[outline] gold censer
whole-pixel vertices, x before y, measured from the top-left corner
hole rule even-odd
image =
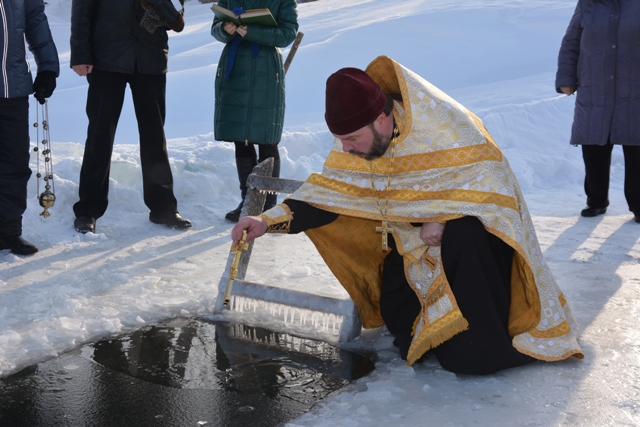
[[[48,101],[45,100],[45,103],[41,106],[42,118],[43,139],[41,141],[42,151],[37,144],[34,150],[37,154],[37,189],[39,202],[40,206],[45,209],[39,214],[46,218],[50,216],[48,209],[54,205],[56,199],[54,185],[50,140],[48,113]],[[36,141],[40,141],[39,114],[40,109],[36,108],[36,121],[33,125],[36,129]],[[42,174],[40,170],[40,154],[41,152],[44,162]],[[44,182],[44,191],[40,193],[40,179],[42,178]]]

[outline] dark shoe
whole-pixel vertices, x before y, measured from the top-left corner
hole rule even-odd
[[[225,219],[229,221],[237,223],[239,220],[241,212],[243,206],[243,202],[241,202],[236,209],[233,210],[229,212],[225,215]]]
[[[593,217],[606,213],[607,209],[606,207],[604,208],[595,208],[587,206],[588,207],[584,208],[581,212],[581,216],[586,217]]]
[[[640,213],[636,213],[635,215],[634,213],[634,218],[637,223],[640,223]]]
[[[95,229],[96,221],[93,217],[87,216],[80,216],[75,219],[74,223],[74,227],[77,232],[84,234],[89,233],[87,232],[95,233]]]
[[[241,201],[237,208],[229,212],[224,217],[229,221],[237,223],[240,217],[244,199],[248,190],[246,182],[249,176],[252,172],[257,163],[256,157],[236,157],[236,164],[240,186],[241,194]]]
[[[170,228],[175,229],[186,229],[192,227],[192,222],[180,216],[179,213],[155,214],[152,211],[149,215],[150,221],[154,223],[164,225]]]
[[[38,248],[34,245],[26,241],[20,236],[8,236],[0,239],[0,250],[9,249],[12,253],[20,255],[30,255],[38,252]]]

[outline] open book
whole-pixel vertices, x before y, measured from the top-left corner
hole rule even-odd
[[[218,4],[212,4],[211,9],[218,19],[232,22],[239,26],[250,24],[253,24],[269,26],[279,26],[268,8],[260,9],[255,9],[249,10],[237,16],[232,11],[217,5]]]

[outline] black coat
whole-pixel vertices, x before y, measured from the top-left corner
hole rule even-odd
[[[73,0],[72,5],[70,46],[71,44],[71,66],[85,64],[92,65],[96,68],[105,71],[133,74],[136,65],[140,74],[162,74],[167,72],[168,54],[168,38],[166,29],[158,28],[152,34],[140,25],[144,12],[140,0]],[[157,9],[170,25],[183,18],[169,0],[146,0],[149,4]]]
[[[575,110],[570,144],[605,145],[610,140],[612,144],[640,146],[640,0],[579,0],[574,14],[562,42],[559,54],[556,87],[559,93],[562,86],[577,88]]]

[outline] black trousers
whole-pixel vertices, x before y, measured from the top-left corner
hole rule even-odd
[[[27,184],[32,172],[29,166],[30,150],[29,139],[28,96],[17,98],[0,98],[0,238],[18,236],[22,235],[22,217],[27,205]]]
[[[460,374],[486,374],[528,363],[534,359],[517,351],[512,345],[508,330],[510,298],[510,280],[513,249],[486,230],[476,217],[464,217],[446,223],[442,244],[442,257],[445,273],[462,314],[469,323],[470,328],[431,350],[444,369]],[[419,300],[406,281],[402,259],[395,247],[385,260],[380,305],[383,318],[390,332],[395,336],[402,356],[406,357],[411,338],[412,325],[420,312]]]
[[[106,72],[95,68],[87,77],[89,84],[86,109],[89,122],[79,186],[79,200],[74,206],[75,216],[90,216],[96,218],[103,216],[107,208],[108,200],[110,165],[116,129],[122,108],[127,84],[130,86],[138,127],[140,141],[140,154],[143,182],[144,201],[151,212],[159,214],[173,213],[177,212],[177,203],[173,191],[173,179],[166,147],[166,141],[164,132],[166,79],[166,74],[152,75],[141,74],[136,71],[132,74]]]
[[[597,208],[603,208],[609,206],[608,192],[609,188],[611,156],[613,145],[609,143],[603,146],[595,145],[582,145],[583,158],[585,166],[585,176],[584,187],[587,198],[587,206]],[[625,169],[624,192],[629,208],[633,212],[640,213],[640,146],[622,146],[625,164]]]

